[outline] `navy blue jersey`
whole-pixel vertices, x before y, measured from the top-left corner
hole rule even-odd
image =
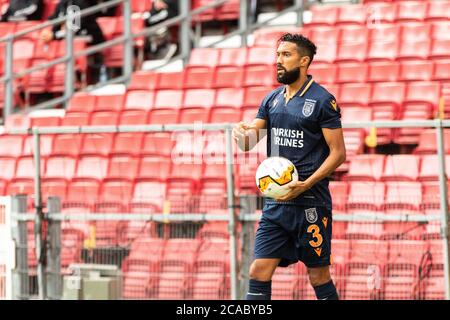
[[[267,121],[267,156],[282,156],[292,161],[297,168],[300,180],[305,180],[318,169],[329,155],[329,148],[323,135],[322,128],[341,128],[340,110],[333,95],[313,80],[310,75],[301,89],[286,103],[284,95],[286,90],[284,86],[277,88],[266,96],[263,101],[256,117]],[[296,198],[282,203],[289,204],[324,206],[331,209],[332,205],[330,193],[328,187],[329,182],[326,178],[316,183],[313,187]],[[267,203],[275,203],[274,199],[267,199]]]

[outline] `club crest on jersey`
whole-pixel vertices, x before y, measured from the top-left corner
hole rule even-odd
[[[302,112],[305,117],[309,117],[313,112],[316,104],[316,101],[314,100],[306,99],[303,107]]]
[[[318,218],[318,214],[317,213],[316,208],[310,208],[305,210],[306,220],[310,223],[314,223],[316,222]]]

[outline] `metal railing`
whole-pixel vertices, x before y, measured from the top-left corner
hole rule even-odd
[[[227,0],[219,0],[198,8],[191,10],[189,1],[180,1],[180,15],[164,21],[154,26],[146,28],[139,32],[132,34],[131,25],[131,7],[130,0],[113,0],[79,11],[80,18],[122,4],[123,8],[124,35],[98,44],[77,52],[73,52],[73,45],[74,35],[70,25],[69,17],[61,17],[23,30],[17,33],[0,38],[0,42],[6,43],[5,58],[5,74],[0,80],[4,85],[5,101],[3,115],[4,119],[13,113],[14,80],[29,75],[34,72],[50,68],[64,62],[66,66],[64,95],[29,107],[26,111],[45,109],[62,104],[67,104],[74,92],[74,65],[75,59],[93,54],[120,44],[124,44],[124,60],[122,68],[122,75],[102,83],[94,84],[82,89],[84,91],[90,91],[111,84],[128,83],[131,77],[133,65],[133,50],[134,40],[151,35],[161,28],[180,25],[179,41],[181,50],[179,54],[165,63],[180,59],[186,64],[189,59],[192,45],[191,41],[193,37],[191,27],[192,18],[210,9],[219,7],[227,2]],[[33,32],[58,25],[66,22],[67,35],[65,39],[66,55],[49,62],[40,64],[15,73],[13,69],[13,50],[14,40]],[[240,1],[239,29],[208,45],[208,47],[213,47],[237,35],[241,35],[241,46],[247,46],[247,36],[256,29],[268,25],[271,21],[288,12],[297,12],[297,25],[302,25],[303,0],[295,0],[294,5],[278,13],[273,17],[261,23],[248,24],[248,1]]]
[[[190,8],[190,1],[180,1],[180,15],[162,22],[160,24],[144,29],[134,35],[131,31],[131,7],[130,0],[113,0],[82,10],[78,13],[81,18],[121,4],[123,5],[123,12],[124,34],[116,38],[90,47],[84,50],[77,52],[73,52],[73,45],[74,35],[70,23],[69,16],[58,18],[7,36],[0,39],[0,42],[6,42],[5,59],[5,74],[0,80],[0,82],[4,82],[5,92],[4,118],[12,114],[13,108],[13,85],[15,79],[26,76],[37,71],[47,69],[61,63],[66,63],[66,74],[64,96],[50,100],[32,107],[33,110],[48,108],[67,103],[74,93],[74,62],[76,58],[93,54],[114,46],[124,44],[124,60],[122,70],[123,75],[100,84],[89,86],[83,90],[89,91],[110,84],[123,83],[127,84],[131,77],[133,65],[133,43],[136,38],[149,36],[159,29],[180,24],[181,32],[180,31],[181,54],[178,58],[182,58],[185,62],[188,60],[190,51],[190,22],[193,16],[197,15],[209,9],[218,7],[228,0],[218,0],[212,3],[191,11]],[[61,24],[66,23],[67,35],[65,39],[66,51],[66,56],[49,62],[38,65],[16,73],[13,72],[13,50],[14,40],[24,36],[24,35]]]
[[[41,233],[40,226],[43,220],[41,191],[40,150],[40,135],[45,134],[101,133],[144,132],[183,131],[187,130],[194,131],[199,129],[198,124],[178,124],[174,125],[155,125],[121,126],[75,127],[36,127],[28,129],[12,129],[7,134],[33,134],[35,143],[34,156],[36,169],[35,178],[35,207],[37,211],[36,218],[36,252],[40,252],[41,243],[39,239]],[[367,128],[371,127],[394,128],[409,128],[413,127],[436,128],[437,150],[439,161],[440,216],[441,226],[441,234],[444,244],[444,267],[446,291],[446,298],[450,299],[449,252],[448,211],[448,192],[446,182],[444,142],[443,128],[450,128],[450,120],[438,120],[412,121],[379,121],[352,123],[344,123],[343,128]],[[236,220],[234,199],[233,150],[231,132],[233,124],[205,124],[200,129],[207,131],[225,131],[226,141],[226,165],[227,195],[229,219],[231,266],[231,284],[232,299],[238,298],[237,257]],[[256,215],[247,215],[240,217],[240,221],[257,221],[260,217]],[[357,221],[374,221],[372,216],[359,215]],[[404,217],[391,215],[388,220],[404,221]],[[38,279],[44,279],[43,269],[42,267],[38,269]],[[342,221],[347,219],[344,215],[335,217]],[[168,216],[151,216],[157,219],[164,219]],[[145,216],[135,217],[140,219],[150,218]],[[424,218],[418,218],[413,221],[422,221]],[[438,218],[436,217],[428,217],[427,220]],[[176,215],[170,218],[177,219]],[[109,218],[114,216],[108,215]]]

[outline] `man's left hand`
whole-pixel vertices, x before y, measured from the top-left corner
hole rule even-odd
[[[275,199],[275,200],[280,201],[288,201],[293,199],[297,197],[304,192],[310,188],[309,184],[307,182],[303,181],[293,181],[286,185],[290,190],[287,194],[281,197]]]

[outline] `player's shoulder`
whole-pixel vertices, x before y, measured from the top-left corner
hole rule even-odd
[[[332,93],[331,93],[324,87],[318,83],[316,82],[315,81],[312,85],[311,92],[317,100],[323,103],[323,102],[336,101],[336,99]]]
[[[266,95],[263,100],[263,103],[265,103],[269,102],[279,95],[279,94],[283,92],[284,88],[284,86],[281,86],[274,89],[267,94]]]

